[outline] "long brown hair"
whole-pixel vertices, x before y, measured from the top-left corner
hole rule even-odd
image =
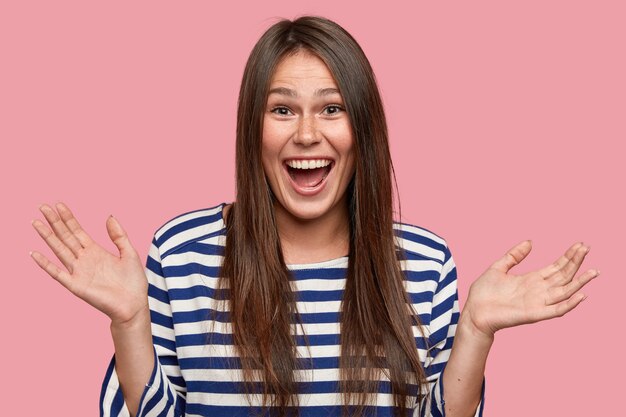
[[[363,415],[377,389],[381,371],[390,381],[397,415],[405,415],[408,407],[420,403],[425,376],[418,354],[411,326],[420,326],[404,287],[404,276],[400,267],[393,227],[393,168],[390,156],[385,114],[373,71],[364,53],[354,38],[339,25],[325,18],[314,16],[302,16],[292,21],[283,19],[269,28],[254,46],[244,70],[238,103],[236,139],[236,200],[229,212],[224,257],[221,271],[220,288],[228,287],[228,298],[234,345],[239,355],[247,393],[263,394],[263,406],[271,406],[271,415],[287,416],[298,405],[297,382],[294,378],[296,366],[296,342],[292,334],[293,318],[299,321],[290,285],[290,272],[285,265],[273,210],[273,198],[261,163],[262,122],[272,75],[280,60],[303,49],[316,55],[324,61],[336,80],[350,120],[355,142],[355,173],[348,187],[350,242],[349,260],[341,316],[341,385],[346,413],[356,416]],[[262,380],[261,392],[254,388]]]

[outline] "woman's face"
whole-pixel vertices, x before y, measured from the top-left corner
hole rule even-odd
[[[278,65],[272,78],[263,123],[262,154],[263,167],[271,188],[276,198],[276,210],[302,220],[312,220],[337,213],[345,216],[346,189],[355,171],[354,142],[349,118],[344,109],[344,103],[336,83],[329,69],[320,58],[306,51],[301,51],[294,55],[285,57]]]

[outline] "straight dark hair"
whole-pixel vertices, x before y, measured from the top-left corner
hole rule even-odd
[[[404,288],[404,275],[399,262],[404,253],[397,248],[393,223],[393,199],[392,178],[396,181],[389,151],[387,125],[382,103],[373,71],[367,58],[355,39],[339,25],[325,18],[314,16],[302,16],[292,21],[283,18],[267,30],[253,48],[244,71],[238,103],[236,139],[236,200],[228,214],[225,251],[221,272],[220,287],[229,303],[234,346],[239,356],[247,394],[262,394],[262,407],[269,407],[270,415],[283,416],[297,414],[299,382],[293,376],[297,368],[295,339],[292,333],[294,319],[301,326],[290,283],[291,276],[283,257],[273,209],[273,196],[263,170],[261,156],[263,118],[272,76],[277,65],[284,57],[303,51],[314,54],[324,61],[336,80],[349,117],[355,142],[355,173],[348,187],[350,239],[349,262],[341,311],[341,331],[340,386],[344,404],[343,415],[362,416],[371,402],[383,373],[390,381],[397,415],[405,415],[409,407],[419,406],[426,377],[419,358],[412,327],[421,325]]]

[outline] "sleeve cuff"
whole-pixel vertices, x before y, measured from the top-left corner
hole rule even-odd
[[[424,410],[421,414],[422,416],[445,417],[445,401],[443,381],[443,375],[445,371],[445,366],[439,377],[431,388],[430,396],[426,402]],[[481,389],[480,401],[475,412],[474,417],[483,417],[485,389],[485,378],[483,377]]]
[[[161,411],[165,411],[176,406],[175,396],[168,384],[166,376],[155,351],[154,354],[154,363],[152,373],[148,382],[146,385],[141,397],[138,411],[136,417],[142,417],[151,414],[158,410],[157,415]],[[112,357],[103,385],[100,404],[100,413],[101,417],[129,417],[130,415],[127,404],[124,399],[115,368],[115,356]],[[175,413],[175,415],[180,415],[180,413]]]

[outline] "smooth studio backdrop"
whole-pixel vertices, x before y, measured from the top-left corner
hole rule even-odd
[[[620,408],[625,367],[622,317],[625,301],[624,250],[626,103],[626,11],[621,1],[429,2],[367,4],[362,1],[272,2],[162,2],[6,1],[0,5],[0,133],[2,143],[2,303],[2,415],[97,416],[100,385],[113,351],[107,318],[65,290],[32,262],[28,251],[39,250],[55,259],[31,226],[41,203],[66,202],[93,237],[114,251],[104,228],[108,214],[116,215],[144,260],[154,231],[173,216],[234,199],[234,139],[237,95],[245,61],[256,40],[277,18],[313,14],[329,17],[345,27],[361,44],[374,68],[385,103],[404,221],[424,226],[447,239],[457,264],[461,301],[465,302],[470,284],[487,266],[520,240],[533,239],[534,249],[516,272],[540,268],[558,257],[579,239],[592,246],[582,270],[599,267],[602,275],[588,286],[588,299],[564,318],[498,332],[487,367],[485,416],[572,416],[611,415]]]

